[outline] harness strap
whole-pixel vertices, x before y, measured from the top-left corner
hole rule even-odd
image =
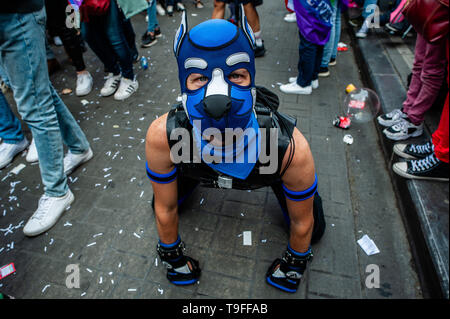
[[[290,190],[283,184],[283,188],[285,196],[289,199],[295,201],[304,201],[314,196],[317,191],[317,176],[315,173],[315,180],[313,185],[309,188],[303,191],[298,192]]]
[[[146,169],[148,178],[152,181],[159,184],[167,184],[173,182],[177,177],[177,167],[175,166],[173,170],[170,172],[166,174],[160,174],[152,171],[149,167],[147,161],[146,164]]]

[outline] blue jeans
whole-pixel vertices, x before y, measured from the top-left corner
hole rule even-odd
[[[304,38],[300,32],[299,33],[300,38],[299,53],[298,71],[297,84],[303,87],[310,86],[312,81],[318,79],[318,74],[320,69],[320,65],[322,60],[324,46],[318,45],[308,41]]]
[[[51,84],[48,73],[46,59],[45,32],[46,17],[44,8],[36,12],[23,14],[0,14],[0,64],[10,81],[19,114],[30,129],[35,140],[38,155],[42,181],[44,185],[45,193],[49,196],[64,196],[68,190],[67,179],[63,169],[63,141],[71,152],[77,154],[83,153],[89,149],[89,144],[84,134],[74,118]]]
[[[365,19],[370,15],[374,13],[374,10],[370,8],[367,7],[370,5],[376,5],[378,2],[378,0],[365,0],[364,2],[362,16]]]
[[[148,19],[148,26],[147,31],[150,32],[155,32],[153,31],[159,27],[159,26],[157,18],[156,9],[156,1],[158,0],[151,0],[147,9]]]
[[[22,128],[19,120],[12,111],[6,99],[0,90],[0,136],[3,140],[5,142],[9,144],[16,144],[20,142],[25,138],[22,132]]]
[[[81,29],[83,37],[87,43],[104,65],[106,70],[116,75],[122,73],[122,76],[128,79],[134,79],[133,66],[133,51],[127,39],[127,34],[130,38],[130,30],[124,28],[124,18],[117,5],[116,1],[112,0],[106,15],[95,17],[89,17],[89,22],[82,22]]]
[[[340,39],[341,31],[341,17],[340,0],[335,0],[335,8],[334,6],[331,20],[332,24],[329,41],[327,43],[324,48],[322,61],[321,62],[321,67],[326,68],[332,58],[335,59],[337,55],[337,51],[338,45]]]

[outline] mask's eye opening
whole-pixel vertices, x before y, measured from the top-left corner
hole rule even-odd
[[[190,91],[195,91],[207,85],[210,79],[205,75],[198,73],[192,73],[187,77],[186,82],[186,88]]]
[[[227,80],[230,84],[235,85],[246,88],[247,87],[251,85],[251,81],[252,81],[250,72],[245,68],[240,68],[233,71],[227,75]]]

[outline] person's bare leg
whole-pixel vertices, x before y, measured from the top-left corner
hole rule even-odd
[[[224,19],[225,13],[225,8],[226,6],[225,2],[221,2],[216,0],[214,0],[214,7],[212,15],[212,19]]]
[[[244,6],[245,15],[246,15],[249,24],[253,31],[255,38],[256,46],[255,53],[255,57],[261,57],[265,55],[265,50],[262,38],[260,20],[257,11],[252,2],[251,2],[245,5]]]
[[[251,2],[245,5],[244,6],[244,10],[247,17],[248,22],[254,33],[262,31],[261,30],[259,16],[254,6]]]

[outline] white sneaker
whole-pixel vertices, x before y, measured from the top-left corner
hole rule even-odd
[[[100,92],[102,96],[106,97],[111,95],[115,93],[119,85],[121,78],[121,74],[114,76],[113,73],[110,73],[105,77],[106,81],[103,87]]]
[[[28,221],[24,227],[23,231],[26,236],[35,236],[40,234],[46,231],[56,224],[56,223],[60,217],[69,206],[73,203],[74,199],[74,195],[69,189],[65,196],[59,197],[52,197],[45,195],[42,196],[39,201],[38,208],[32,216]]]
[[[311,81],[311,85],[312,89],[317,89],[319,86],[319,81],[318,79]],[[289,79],[289,83],[292,83],[297,82],[297,77],[290,77]]]
[[[290,94],[301,94],[308,95],[312,93],[312,86],[303,87],[299,86],[296,82],[293,82],[288,84],[282,85],[280,86],[280,90],[285,93]]]
[[[402,121],[402,119],[407,119],[408,115],[401,110],[403,109],[394,109],[394,110],[388,113],[381,115],[377,117],[377,120],[379,124],[387,127],[390,127]]]
[[[77,167],[84,163],[88,161],[93,157],[93,153],[91,148],[90,147],[87,151],[81,154],[74,154],[70,152],[70,149],[64,158],[64,172],[67,176],[71,174]]]
[[[117,91],[114,95],[114,99],[117,100],[124,100],[131,96],[134,92],[136,92],[139,86],[137,80],[132,80],[122,77],[120,84],[120,85]]]
[[[91,75],[88,71],[86,71],[77,75],[77,79],[76,94],[78,96],[83,96],[88,94],[91,92],[93,84],[93,79]]]
[[[184,11],[185,9],[184,5],[180,2],[178,2],[177,5],[177,10],[180,11]]]
[[[296,13],[295,12],[291,13],[286,14],[285,18],[284,16],[284,21],[289,22],[296,22]]]
[[[156,6],[157,13],[161,16],[164,16],[165,15],[165,11],[163,7],[158,3]]]
[[[2,169],[12,162],[15,156],[21,152],[26,149],[29,144],[28,140],[25,137],[22,141],[16,144],[12,144],[4,142],[0,145],[0,169]]]
[[[383,130],[383,132],[387,138],[398,141],[407,139],[413,137],[417,137],[423,134],[423,123],[418,124],[420,125],[415,125],[407,119],[401,119],[401,121],[394,125]]]
[[[173,14],[173,6],[169,5],[168,7],[167,5],[167,12],[169,16],[172,16]]]
[[[38,160],[38,155],[35,143],[35,139],[33,137],[26,157],[26,161],[31,163],[33,162],[37,162]]]

